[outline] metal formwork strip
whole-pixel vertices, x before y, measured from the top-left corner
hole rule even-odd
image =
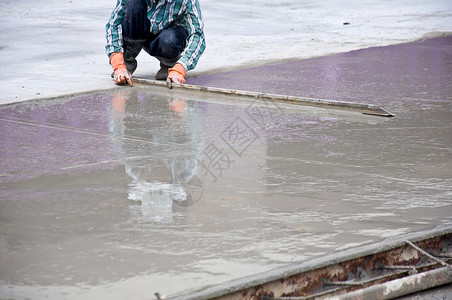
[[[277,101],[292,104],[327,108],[357,111],[365,114],[388,117],[393,117],[394,115],[377,105],[371,104],[367,104],[333,100],[319,99],[303,97],[273,94],[254,92],[229,89],[184,84],[172,83],[170,87],[173,88],[217,94],[224,95],[245,97],[266,100]],[[161,86],[167,86],[167,82],[138,78],[134,78],[134,81],[143,84]]]

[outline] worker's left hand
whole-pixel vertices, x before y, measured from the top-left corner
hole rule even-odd
[[[172,82],[183,84],[185,84],[185,80],[186,72],[184,67],[180,64],[176,64],[174,67],[169,69],[168,72],[168,79]]]

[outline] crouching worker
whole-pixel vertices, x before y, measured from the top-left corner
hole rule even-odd
[[[106,52],[110,59],[110,63],[114,71],[112,75],[116,84],[127,84],[132,85],[132,75],[137,67],[136,58],[142,49],[160,61],[160,68],[156,74],[156,80],[170,80],[177,83],[185,83],[185,77],[188,70],[194,69],[205,48],[205,42],[199,0],[117,0],[116,6],[106,26],[106,37],[107,41]]]

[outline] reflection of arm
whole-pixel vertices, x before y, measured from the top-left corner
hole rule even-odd
[[[204,34],[203,30],[204,26],[201,15],[201,12],[198,0],[192,0],[187,2],[187,6],[185,20],[185,25],[187,26],[188,34],[188,39],[186,47],[181,57],[178,62],[184,67],[187,71],[195,68],[196,65],[206,46]]]
[[[122,44],[122,22],[124,11],[125,0],[118,0],[115,9],[114,9],[108,22],[106,25],[106,37],[107,43],[106,48],[106,52],[109,57],[113,53],[119,52],[123,52]]]
[[[113,95],[111,104],[111,108],[109,118],[109,133],[111,134],[111,138],[113,143],[116,147],[120,154],[122,154],[122,146],[125,127],[124,123],[125,113],[125,106],[126,98],[129,94],[123,90]]]

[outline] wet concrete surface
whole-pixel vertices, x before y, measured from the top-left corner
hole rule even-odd
[[[121,88],[76,96],[32,101],[0,107],[0,298],[132,299],[151,299],[154,292],[170,295],[244,276],[296,261],[306,260],[326,253],[381,241],[388,238],[441,225],[452,225],[452,140],[451,103],[452,46],[450,37],[403,45],[368,49],[295,63],[303,67],[289,70],[285,64],[237,72],[256,76],[232,76],[226,87],[378,104],[396,114],[395,118],[368,116],[350,112],[312,108],[192,93],[156,87]],[[227,82],[215,75],[189,79],[189,83],[217,86]],[[286,69],[279,77],[266,77],[263,71]]]

